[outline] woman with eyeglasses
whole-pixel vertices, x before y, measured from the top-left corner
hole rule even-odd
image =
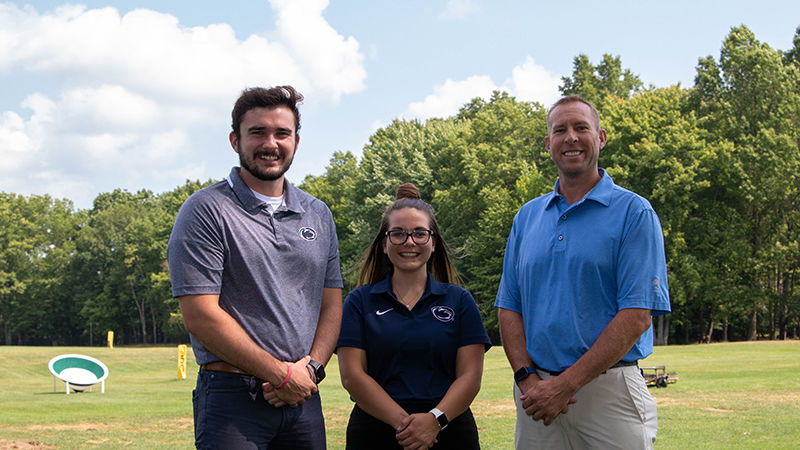
[[[469,406],[480,389],[484,355],[490,344],[475,301],[469,292],[457,285],[458,276],[449,256],[449,250],[439,231],[433,208],[421,199],[418,189],[410,182],[398,187],[397,200],[385,209],[378,233],[365,254],[358,281],[359,287],[350,292],[344,305],[342,327],[337,349],[342,384],[355,402],[346,431],[346,449],[479,449],[477,428]]]

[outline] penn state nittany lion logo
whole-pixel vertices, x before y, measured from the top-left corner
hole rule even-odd
[[[431,308],[432,315],[438,320],[442,322],[453,322],[455,314],[453,309],[447,306],[435,306]]]
[[[305,240],[309,241],[313,241],[316,239],[317,235],[316,231],[312,228],[308,227],[303,227],[299,229],[300,236]]]

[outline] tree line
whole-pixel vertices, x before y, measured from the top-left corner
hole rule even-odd
[[[661,219],[664,232],[673,312],[653,323],[658,344],[737,340],[798,338],[800,323],[800,288],[796,287],[800,258],[800,182],[800,26],[795,32],[792,49],[783,52],[757,40],[746,26],[738,26],[725,37],[719,56],[699,58],[693,86],[646,87],[630,69],[623,69],[619,56],[606,55],[595,65],[584,55],[576,56],[571,76],[562,78],[561,94],[579,93],[598,107],[609,140],[598,161],[617,183],[648,198]],[[307,176],[300,187],[329,204],[336,222],[346,292],[355,286],[362,253],[376,232],[381,214],[400,182],[413,181],[436,210],[443,236],[454,250],[465,287],[474,294],[491,336],[498,339],[494,299],[499,282],[506,240],[514,215],[522,204],[553,189],[557,173],[544,147],[546,105],[519,101],[500,91],[486,99],[475,98],[452,117],[416,121],[397,120],[372,134],[359,160],[351,151],[335,152],[322,176]],[[177,301],[171,297],[165,246],[178,208],[191,193],[213,182],[189,181],[172,191],[157,195],[145,190],[135,193],[119,190],[99,195],[90,210],[75,210],[69,200],[0,193],[0,319],[5,344],[100,344],[107,330],[114,330],[121,343],[149,343],[186,341]]]

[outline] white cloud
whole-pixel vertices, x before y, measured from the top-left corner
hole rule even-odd
[[[408,108],[408,115],[412,118],[424,119],[432,117],[446,117],[456,114],[461,107],[475,97],[488,98],[494,90],[501,89],[487,76],[473,76],[461,81],[446,80],[444,84],[434,88],[434,93],[426,97],[423,101],[411,103]]]
[[[10,111],[4,112],[0,124],[0,181],[5,177],[9,181],[15,174],[24,169],[33,162],[42,145],[44,130],[52,128],[55,105],[51,100],[41,95],[35,94],[24,100],[21,105],[25,109],[31,110],[30,119],[26,121],[23,117],[16,113]]]
[[[159,121],[159,106],[155,101],[129,91],[121,86],[111,86],[106,85],[95,88],[91,87],[74,89],[66,92],[62,95],[61,106],[65,115],[64,119],[71,119],[80,121],[80,123],[70,124],[72,128],[87,127],[104,129],[127,128],[139,128],[157,125]]]
[[[8,80],[29,74],[46,81],[39,92],[22,92],[28,97],[17,105],[6,105],[0,112],[0,190],[24,194],[43,193],[75,200],[79,207],[88,207],[95,194],[119,187],[134,190],[146,187],[157,191],[171,189],[188,179],[220,177],[219,165],[236,161],[226,142],[233,99],[243,87],[283,84],[294,84],[312,102],[338,102],[342,96],[363,90],[366,76],[358,41],[338,34],[322,17],[328,0],[271,1],[275,19],[274,29],[240,39],[228,24],[183,27],[175,16],[141,8],[122,15],[114,8],[87,9],[83,6],[64,6],[41,14],[33,7],[0,2],[0,74]]]
[[[2,157],[0,160],[0,173],[8,171],[15,170],[21,166],[26,155],[25,154],[35,148],[35,145],[26,131],[24,120],[17,114],[13,112],[5,112],[0,119],[0,148],[4,149]]]
[[[270,0],[270,4],[279,12],[276,23],[283,42],[301,63],[305,72],[310,75],[310,82],[314,88],[331,93],[336,101],[341,94],[353,93],[362,90],[366,74],[363,64],[364,57],[359,51],[359,43],[352,37],[345,38],[329,25],[321,15],[328,4],[328,0],[309,0],[301,2],[293,0]]]
[[[242,41],[237,39],[233,30],[228,24],[214,24],[203,27],[182,28],[175,16],[139,8],[121,16],[115,8],[87,9],[81,6],[69,6],[41,15],[30,7],[21,9],[12,4],[0,4],[0,67],[22,66],[33,72],[78,74],[93,84],[121,84],[137,90],[175,97],[228,100],[231,93],[247,85],[277,84],[291,80],[300,90],[336,101],[341,95],[362,90],[366,76],[358,43],[353,37],[344,38],[325,22],[322,13],[327,4],[325,0],[283,1],[270,2],[277,11],[277,28],[272,41],[255,34]]]
[[[406,113],[407,117],[423,119],[434,117],[447,117],[457,114],[459,109],[475,97],[483,98],[488,100],[494,91],[504,91],[515,97],[519,101],[538,102],[547,107],[557,100],[559,96],[558,87],[561,81],[560,76],[547,71],[544,67],[534,63],[533,57],[528,56],[523,64],[513,68],[511,75],[501,86],[496,85],[489,76],[472,76],[462,81],[446,80],[444,84],[434,87],[434,92],[426,97],[423,101],[410,103]]]
[[[448,20],[457,20],[462,19],[470,15],[478,12],[480,8],[476,0],[448,0],[446,5],[440,16],[440,18]]]
[[[542,66],[535,63],[532,57],[528,56],[525,62],[520,66],[516,66],[512,71],[511,78],[506,81],[505,85],[508,89],[519,101],[535,101],[540,103],[547,108],[558,99],[560,95],[558,88],[561,83],[561,76],[548,71]]]

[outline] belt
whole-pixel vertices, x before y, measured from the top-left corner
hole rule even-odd
[[[232,373],[244,375],[250,375],[250,374],[234,366],[223,361],[216,361],[210,363],[204,364],[200,366],[201,370],[220,372]]]
[[[630,361],[623,361],[621,360],[610,367],[608,370],[623,367],[634,366],[638,366],[638,360]],[[535,368],[552,376],[557,376],[563,373],[563,371],[552,371],[542,368],[538,366],[534,365]],[[605,373],[608,371],[604,371],[601,373]]]

